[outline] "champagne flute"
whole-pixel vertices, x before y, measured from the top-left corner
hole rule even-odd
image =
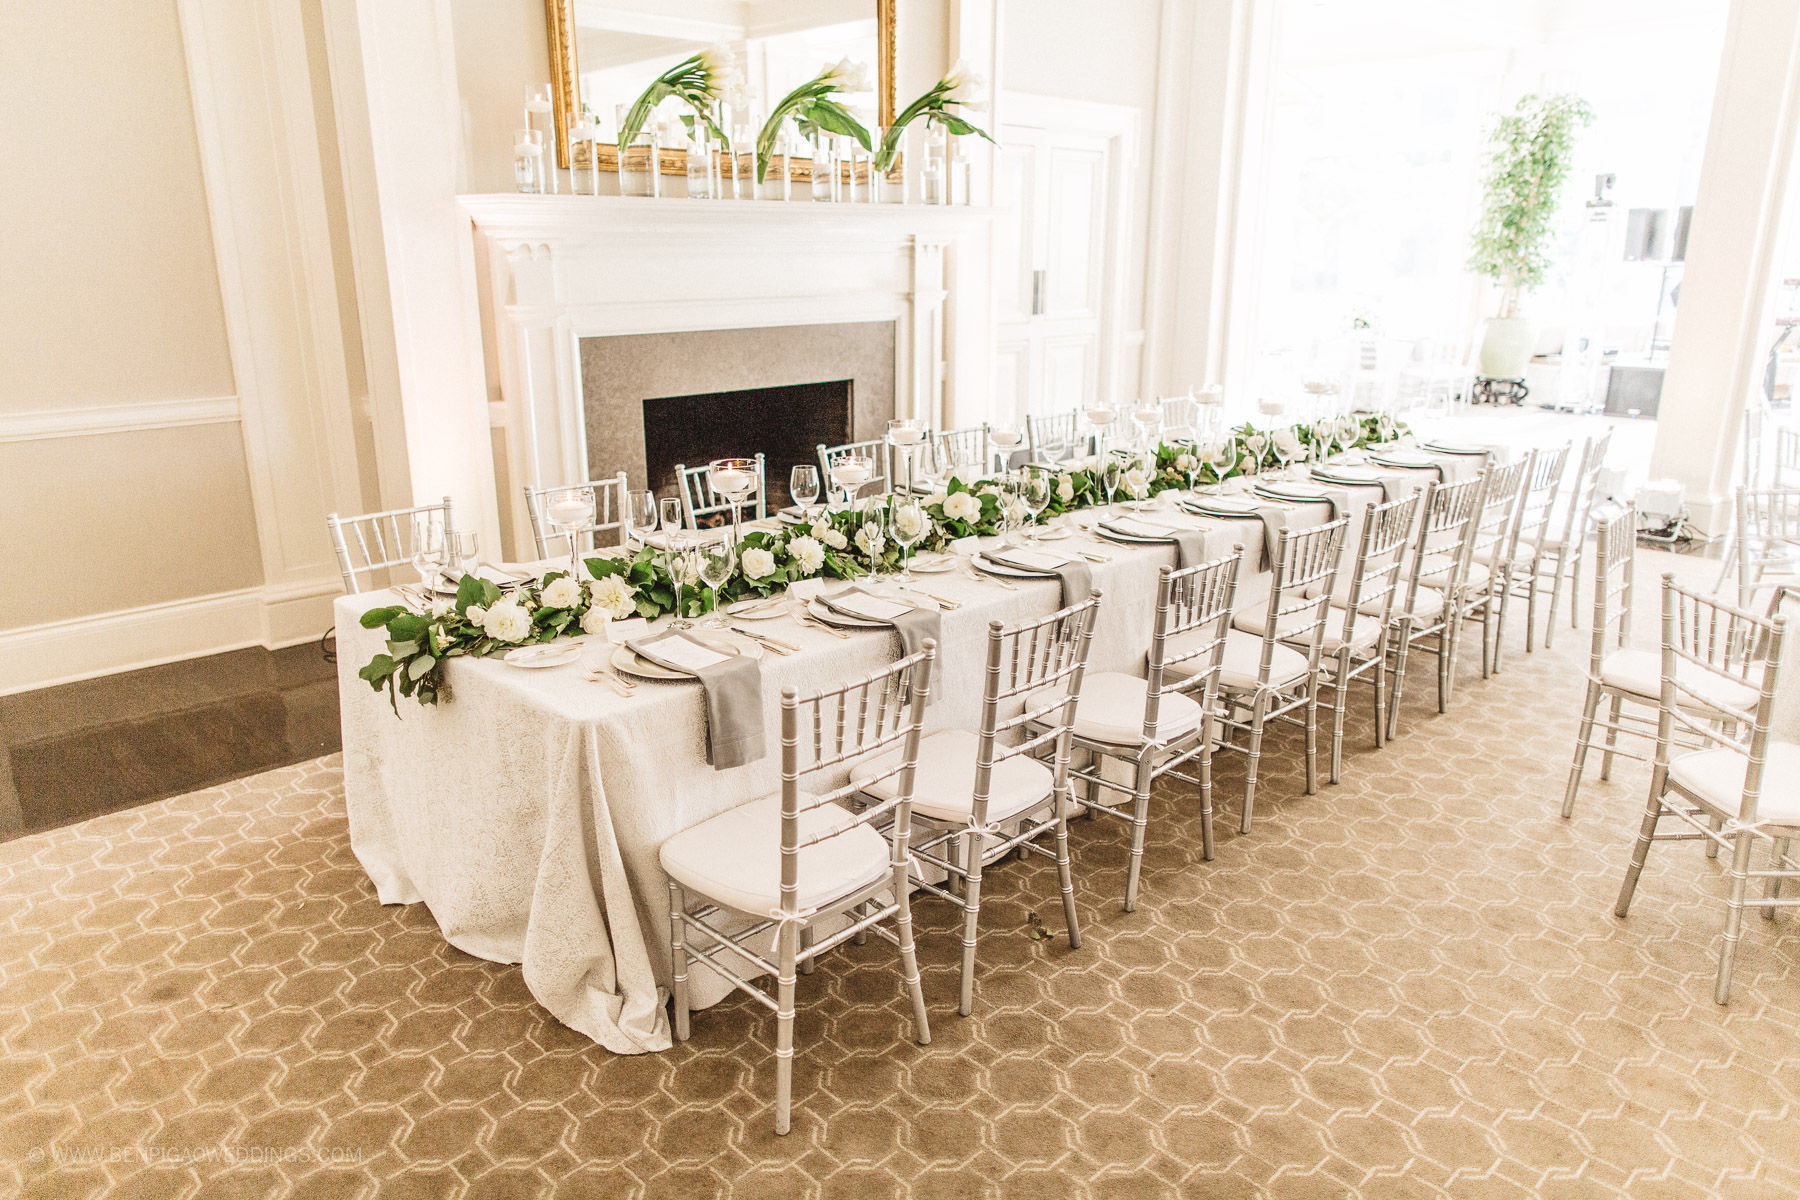
[[[914,581],[910,566],[912,547],[924,537],[930,526],[923,503],[917,496],[909,495],[897,499],[889,517],[889,532],[894,542],[902,549],[901,569],[898,578],[902,586],[909,585]]]
[[[737,543],[731,538],[695,547],[698,577],[712,592],[712,615],[704,624],[709,628],[725,628],[728,624],[720,609],[719,589],[729,582],[738,567]]]
[[[686,617],[682,603],[682,591],[684,587],[690,587],[698,580],[700,572],[700,547],[684,542],[671,554],[669,570],[674,591],[675,607],[675,617],[670,627],[677,630],[684,630],[693,627],[693,622]]]
[[[590,525],[595,512],[595,499],[592,487],[563,488],[549,494],[546,514],[552,522],[561,527],[569,542],[571,575],[579,578],[579,532]]]
[[[801,464],[793,467],[790,474],[790,497],[800,506],[802,517],[810,521],[810,507],[820,496],[820,480],[817,466],[809,464]]]
[[[1049,503],[1052,489],[1052,474],[1048,468],[1041,466],[1027,466],[1021,477],[1019,487],[1020,499],[1031,518],[1029,536],[1034,545],[1039,539],[1038,519]]]
[[[881,554],[885,548],[886,534],[886,507],[881,499],[872,498],[861,505],[855,539],[857,548],[863,550],[869,561],[869,572],[871,579],[879,573]]]
[[[1108,452],[1102,461],[1100,473],[1102,488],[1105,494],[1107,505],[1112,505],[1123,475],[1124,467],[1120,457],[1116,452]]]
[[[683,507],[678,497],[666,497],[660,501],[664,564],[675,592],[677,622],[676,627],[685,628],[687,623],[680,617],[680,573],[676,564],[683,546],[682,530],[683,524]]]

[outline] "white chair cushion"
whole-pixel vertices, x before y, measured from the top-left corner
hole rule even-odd
[[[1605,684],[1655,703],[1660,699],[1662,659],[1660,651],[1619,649],[1602,658],[1601,679]],[[1677,679],[1695,693],[1739,709],[1753,707],[1759,695],[1758,686],[1729,682],[1684,660],[1678,659]],[[1681,697],[1690,703],[1695,697],[1691,693]]]
[[[972,813],[979,735],[967,730],[938,730],[922,739],[915,771],[913,813],[948,823],[967,823]],[[1047,765],[1024,754],[1001,761],[991,772],[987,816],[990,822],[1004,821],[1046,802],[1052,794],[1054,775]],[[851,779],[859,785],[897,764],[903,757],[903,748],[896,748],[854,766]],[[869,794],[885,801],[898,793],[900,780],[898,774],[864,788]]]
[[[1441,588],[1447,581],[1454,562],[1449,555],[1427,553],[1421,562],[1420,585]],[[1491,576],[1488,567],[1479,561],[1471,562],[1465,581],[1466,585],[1478,589],[1485,586]],[[1409,563],[1404,572],[1410,579],[1411,567]]]
[[[1720,810],[1735,815],[1741,804],[1748,761],[1747,757],[1733,748],[1724,747],[1679,755],[1670,761],[1670,780]],[[1761,780],[1757,819],[1783,825],[1800,825],[1800,745],[1772,740],[1767,744],[1767,755]]]
[[[1433,588],[1421,586],[1413,600],[1413,608],[1411,614],[1414,618],[1414,628],[1431,625],[1441,617],[1444,611],[1445,599],[1443,592]],[[1407,615],[1403,610],[1407,600],[1406,589],[1396,595],[1393,616]]]
[[[1145,679],[1115,671],[1085,674],[1074,724],[1074,733],[1085,740],[1132,746],[1141,745],[1148,686]],[[1159,701],[1158,740],[1169,743],[1200,728],[1204,716],[1200,704],[1186,694],[1164,694]],[[1046,688],[1027,696],[1026,706],[1032,709],[1051,702],[1061,689]]]
[[[660,848],[663,870],[680,885],[732,909],[752,915],[767,915],[779,908],[781,868],[781,798],[778,793],[738,806],[671,837]],[[797,869],[799,907],[816,909],[888,876],[892,870],[888,843],[880,833],[864,824],[799,851]],[[834,804],[803,811],[798,818],[801,840],[850,819],[848,811]]]
[[[1237,692],[1254,691],[1257,685],[1263,644],[1260,636],[1233,629],[1227,632],[1220,674],[1220,687]],[[1271,659],[1269,684],[1278,689],[1304,678],[1307,673],[1306,657],[1288,646],[1276,642]],[[1165,665],[1165,677],[1177,679],[1190,678],[1204,669],[1207,664],[1203,657]],[[1195,647],[1206,639],[1201,631],[1196,630],[1169,640],[1167,650],[1171,655]]]
[[[1260,637],[1266,632],[1268,620],[1267,601],[1241,609],[1232,619],[1235,629]],[[1353,627],[1351,641],[1354,648],[1373,646],[1379,638],[1381,631],[1379,616],[1359,612]],[[1335,654],[1343,644],[1345,613],[1343,609],[1335,606],[1328,610],[1322,647],[1327,655]],[[1292,635],[1309,623],[1310,610],[1288,614],[1281,619],[1280,632],[1284,638]]]

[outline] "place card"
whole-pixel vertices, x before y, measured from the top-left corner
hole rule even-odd
[[[1053,572],[1073,560],[1071,556],[1051,551],[1033,550],[1015,547],[988,553],[987,557],[991,560],[1006,565],[1034,571]]]
[[[727,661],[728,656],[683,636],[677,636],[659,640],[653,648],[656,656],[681,669],[696,673],[702,669]]]
[[[912,610],[911,606],[858,591],[851,590],[829,597],[825,602],[835,610],[868,620],[889,621]]]

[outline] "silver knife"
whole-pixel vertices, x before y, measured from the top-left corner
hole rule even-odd
[[[800,647],[737,625],[731,625],[731,630],[754,641],[779,654],[786,655],[797,653]]]

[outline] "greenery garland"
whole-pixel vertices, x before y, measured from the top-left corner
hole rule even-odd
[[[628,556],[584,559],[592,580],[580,581],[564,570],[552,570],[539,581],[505,591],[492,581],[465,574],[454,599],[439,599],[422,612],[398,605],[373,608],[360,617],[363,628],[386,627],[387,645],[357,673],[375,690],[387,690],[395,710],[402,695],[430,705],[450,696],[444,680],[445,664],[456,656],[484,657],[581,633],[599,634],[607,619],[656,618],[677,610],[677,590],[661,551],[646,547]],[[742,599],[771,596],[806,578],[853,579],[870,574],[871,548],[882,572],[898,569],[902,549],[863,524],[855,510],[824,511],[814,523],[748,532],[741,538],[738,571],[716,594],[684,581],[679,593],[682,614],[691,617]],[[1159,444],[1145,494],[1214,484],[1279,463],[1278,448],[1290,450],[1289,461],[1306,461],[1343,449],[1394,441],[1407,430],[1386,414],[1360,414],[1268,431],[1244,425],[1213,445]],[[998,481],[950,479],[944,491],[921,498],[930,526],[912,550],[937,551],[962,537],[996,534],[1003,525]],[[1106,502],[1100,473],[1086,467],[1059,471],[1039,523]],[[1029,513],[1014,511],[1015,521],[1030,520]]]

